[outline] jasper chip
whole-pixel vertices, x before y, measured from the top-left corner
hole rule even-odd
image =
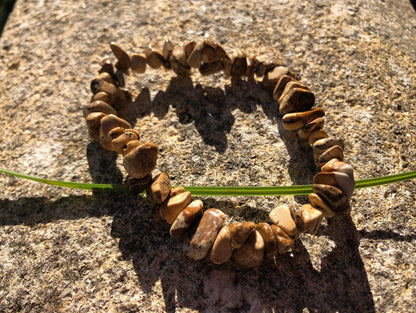
[[[201,200],[194,200],[183,210],[179,214],[173,223],[170,229],[170,234],[172,238],[181,238],[189,228],[194,221],[202,214],[203,204]],[[174,189],[172,189],[171,192],[172,193]]]

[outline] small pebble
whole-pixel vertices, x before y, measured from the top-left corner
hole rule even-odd
[[[230,260],[232,253],[233,248],[232,247],[231,234],[230,230],[228,226],[223,226],[219,232],[215,240],[210,253],[210,260],[215,264],[222,264]]]
[[[316,140],[312,146],[313,152],[313,156],[315,164],[319,166],[319,159],[320,155],[330,148],[335,145],[337,145],[344,149],[344,145],[343,141],[338,139],[332,138],[323,138],[325,139]]]
[[[202,42],[198,42],[194,47],[187,60],[187,63],[190,67],[199,69],[198,68],[200,67],[202,60],[202,54],[203,44]]]
[[[166,61],[163,56],[162,52],[158,49],[157,44],[153,43],[151,43],[146,49],[145,51],[146,61],[149,66],[156,69],[162,66]]]
[[[103,101],[99,100],[93,102],[91,102],[84,106],[83,112],[84,116],[85,117],[89,115],[90,113],[95,112],[101,112],[105,114],[110,114],[117,115],[117,113],[115,109],[107,103]]]

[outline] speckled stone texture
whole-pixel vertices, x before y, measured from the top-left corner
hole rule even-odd
[[[246,53],[280,61],[294,71],[315,93],[318,105],[326,111],[325,126],[329,134],[345,140],[345,159],[353,165],[358,179],[416,170],[416,12],[409,1],[323,0],[303,2],[292,0],[230,1],[68,1],[18,0],[0,41],[0,166],[15,171],[64,181],[119,183],[126,177],[120,158],[89,141],[81,110],[90,100],[89,85],[103,57],[111,56],[110,41],[116,41],[129,52],[142,53],[150,41],[162,42],[166,37],[175,43],[209,38],[222,44],[228,53],[240,49]],[[217,266],[206,260],[192,261],[182,253],[182,242],[169,238],[169,225],[152,223],[152,214],[146,198],[63,189],[0,175],[0,312],[412,312],[416,304],[416,180],[375,188],[356,190],[353,195],[351,216],[325,222],[315,237],[305,234],[296,244],[293,252],[255,270],[241,270],[228,264]],[[311,149],[282,127],[276,104],[256,83],[239,82],[233,85],[219,75],[208,77],[192,76],[192,80],[178,79],[170,72],[151,70],[143,75],[132,75],[126,79],[135,99],[132,118],[144,141],[154,141],[161,148],[156,172],[167,172],[173,185],[285,185],[310,183],[315,172]],[[268,214],[275,206],[307,202],[305,197],[270,197],[266,198],[205,198],[205,207],[220,208],[235,221],[267,221]]]

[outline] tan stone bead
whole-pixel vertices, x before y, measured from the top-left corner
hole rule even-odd
[[[110,151],[114,151],[111,145],[111,141],[112,139],[109,135],[110,131],[115,128],[117,127],[126,128],[131,128],[131,124],[115,115],[111,114],[109,114],[102,118],[100,122],[100,128],[99,132],[100,136],[99,140],[102,147]]]
[[[264,258],[264,242],[263,238],[260,233],[255,229],[249,236],[243,245],[239,248],[233,251],[232,257],[232,261],[237,265],[244,268],[255,268],[259,267],[262,263]]]
[[[165,60],[170,60],[170,57],[174,48],[174,44],[168,39],[166,39],[163,46],[162,50],[162,54]]]
[[[154,203],[159,204],[163,203],[168,197],[171,189],[169,177],[164,173],[160,173],[160,174],[156,176],[151,184],[147,189],[147,193]]]
[[[98,141],[100,136],[99,135],[100,124],[101,120],[106,114],[101,112],[92,112],[94,113],[90,113],[86,118],[86,121],[88,132],[93,141]]]
[[[298,88],[306,90],[308,90],[308,87],[302,84],[298,81],[294,79],[292,79],[287,82],[281,95],[277,100],[279,104],[287,94],[294,88]],[[277,87],[277,84],[276,85]]]
[[[266,259],[270,259],[276,256],[277,252],[277,243],[271,225],[267,223],[259,223],[256,227],[256,229],[261,235],[263,237],[265,249],[264,254]]]
[[[285,90],[286,85],[290,82],[295,81],[295,80],[292,76],[288,75],[282,75],[276,84],[273,90],[273,98],[278,102]]]
[[[311,203],[314,207],[322,211],[323,215],[328,218],[332,218],[334,215],[335,214],[331,207],[329,206],[325,200],[321,198],[318,194],[314,193],[310,193],[308,196]]]
[[[271,211],[269,215],[270,220],[276,225],[280,227],[288,234],[294,238],[298,238],[299,232],[293,219],[289,208],[285,206],[279,206]]]
[[[127,155],[127,154],[135,149],[142,144],[139,140],[132,140],[134,141],[130,141],[123,147],[122,154],[123,157]]]
[[[103,92],[99,92],[94,95],[93,96],[90,102],[98,101],[102,101],[108,103],[110,105],[112,105],[112,103],[110,103],[110,98],[108,94],[109,93]]]
[[[263,77],[265,75],[267,68],[267,66],[265,62],[261,61],[259,61],[258,65],[257,65],[255,73],[257,77]]]
[[[217,62],[209,63],[203,63],[199,69],[200,74],[205,76],[207,75],[211,75],[219,72],[223,70],[224,68],[223,62],[221,61],[215,61]]]
[[[202,55],[203,43],[201,42],[197,42],[187,60],[187,63],[190,67],[195,68],[199,68],[201,64],[202,60]]]
[[[310,91],[306,89],[298,88],[292,88],[284,96],[279,99],[279,110],[281,114],[285,114],[293,112],[301,112],[306,111],[311,109],[315,103],[315,98],[314,94]]]
[[[115,84],[116,83],[114,78],[114,74],[111,74],[106,72],[102,72],[95,76],[95,79],[101,79],[111,84]]]
[[[308,123],[317,118],[323,117],[325,115],[324,111],[320,108],[315,109],[303,112],[289,113],[284,115],[282,119],[282,123],[284,128],[288,130],[297,130],[301,128]]]
[[[100,69],[98,72],[101,73],[105,72],[111,74],[109,75],[114,75],[114,67],[112,62],[110,58],[104,58],[100,63],[101,68]]]
[[[172,188],[170,192],[170,196],[173,197],[181,193],[185,192],[185,188],[181,186],[173,188]]]
[[[341,161],[337,159],[332,159],[326,163],[322,168],[321,170],[324,172],[337,172],[344,173],[349,175],[353,175],[353,169],[351,165],[345,162]]]
[[[245,75],[246,74],[247,66],[246,54],[241,54],[234,52],[231,58],[232,62],[231,75],[233,77],[240,77]]]
[[[123,159],[123,164],[128,174],[133,177],[137,178],[141,178],[146,176],[152,172],[156,165],[157,156],[158,152],[158,148],[155,144],[151,143],[145,143],[138,146],[134,149],[125,155]],[[130,141],[127,145],[131,143],[137,141]]]
[[[188,42],[184,45],[184,49],[186,57],[187,61],[189,57],[194,49],[196,45],[196,42],[194,41],[190,41]],[[187,64],[189,65],[188,62]]]
[[[173,224],[175,220],[184,208],[185,209],[191,202],[191,194],[188,190],[187,192],[181,193],[173,197],[169,196],[169,198],[161,205],[160,210],[160,214],[162,218],[166,220],[169,225]]]
[[[221,60],[225,58],[228,58],[228,56],[226,52],[223,48],[223,47],[218,44],[216,44],[215,47],[215,51],[217,56],[219,60]]]
[[[221,59],[217,56],[216,49],[216,45],[212,43],[209,41],[205,40],[203,43],[203,45],[201,55],[201,59],[203,63],[212,63],[220,60]]]
[[[302,232],[307,232],[313,235],[315,235],[318,230],[321,223],[323,217],[323,213],[309,204],[305,204],[297,210],[292,212],[293,217],[299,230]]]
[[[321,118],[317,118],[305,125],[297,131],[299,136],[300,137],[304,139],[308,139],[309,135],[315,130],[318,129],[322,129],[324,124],[324,120],[321,116]]]
[[[222,264],[230,260],[232,253],[231,234],[230,230],[228,226],[223,226],[219,232],[215,240],[210,253],[210,260],[215,264]]]
[[[108,114],[118,115],[115,109],[107,103],[103,101],[98,100],[96,101],[88,103],[90,104],[85,105],[83,111],[84,117],[88,116],[90,113],[95,112],[101,112],[107,115]]]
[[[323,199],[330,206],[333,211],[337,213],[344,212],[349,212],[350,208],[348,199],[346,195],[338,188],[330,185],[318,184],[314,184],[313,188],[313,192]]]
[[[247,57],[247,65],[246,72],[245,77],[246,75],[249,79],[253,79],[254,77],[256,68],[259,63],[259,62],[256,57]]]
[[[145,73],[146,69],[146,59],[145,55],[141,54],[135,54],[131,56],[131,70],[136,73]]]
[[[156,69],[162,66],[166,61],[163,56],[162,52],[158,49],[158,47],[156,43],[151,43],[146,49],[145,51],[146,61],[149,66]]]
[[[125,129],[121,127],[116,127],[112,129],[111,129],[107,136],[109,141],[111,141],[117,138],[122,135],[125,131]]]
[[[338,139],[332,138],[326,138],[315,141],[313,145],[312,144],[314,162],[317,166],[321,165],[319,163],[319,158],[323,152],[324,152],[333,146],[337,145],[344,149],[344,145],[343,141]]]
[[[255,229],[256,225],[254,222],[237,222],[239,223],[234,223],[230,225],[229,224],[231,235],[233,248],[237,249],[243,245],[245,241],[253,230]]]
[[[337,185],[328,183],[328,185],[332,185],[339,188],[344,192],[348,199],[350,199],[354,190],[355,186],[355,181],[354,177],[353,168],[348,163],[342,162],[336,159],[331,160],[322,167],[322,172],[319,174],[333,174],[336,181]],[[322,183],[320,182],[314,182],[315,183]]]
[[[325,130],[321,128],[318,128],[311,132],[308,138],[308,143],[311,145],[318,140],[328,138],[328,135]]]
[[[119,154],[122,154],[123,152],[124,147],[126,146],[128,142],[141,139],[137,136],[137,132],[136,132],[132,130],[123,130],[123,133],[115,138],[111,141],[111,145],[114,151],[115,151]]]
[[[180,46],[175,46],[172,52],[170,59],[171,66],[173,71],[178,75],[184,76],[189,74],[191,69],[186,60],[186,54],[183,47],[179,45]]]
[[[280,227],[272,224],[271,227],[275,236],[279,254],[283,254],[289,251],[293,246],[294,242],[292,238]]]
[[[122,88],[125,87],[125,81],[124,77],[123,72],[121,69],[117,69],[114,76],[115,77],[116,85]]]
[[[277,83],[278,83],[282,76],[287,75],[293,77],[295,76],[288,70],[288,68],[281,66],[277,66],[279,67],[276,67],[272,70],[268,72],[264,75],[263,84],[266,89],[272,91],[275,89]],[[267,68],[267,63],[266,66]]]
[[[195,220],[202,214],[203,204],[201,200],[194,200],[183,210],[182,210],[173,223],[170,229],[170,234],[172,238],[179,238],[183,237],[186,232]],[[171,194],[174,189],[171,190]]]
[[[320,166],[322,166],[326,163],[335,158],[336,159],[340,160],[338,161],[343,161],[344,156],[343,153],[343,149],[338,145],[334,145],[325,151],[321,154],[318,161],[319,161]]]
[[[120,68],[129,68],[130,66],[130,58],[129,56],[124,49],[122,49],[119,45],[114,42],[110,42],[110,47],[114,55],[118,61]]]
[[[209,252],[216,238],[218,233],[224,224],[227,216],[221,211],[217,209],[209,209],[205,211],[192,238],[189,243],[184,243],[184,251],[187,256],[192,259],[197,260],[203,259]]]
[[[120,92],[117,86],[102,79],[96,79],[96,78],[91,81],[91,87],[90,85],[91,90],[94,95],[97,93],[102,91],[107,93],[111,96],[117,96],[119,93]]]

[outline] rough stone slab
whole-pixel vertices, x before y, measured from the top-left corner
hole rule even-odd
[[[330,136],[345,140],[345,160],[353,165],[358,179],[416,170],[416,39],[416,14],[409,1],[320,1],[304,3],[297,1],[213,1],[204,3],[188,1],[62,1],[18,0],[0,40],[0,166],[23,173],[67,181],[120,183],[126,175],[119,157],[90,143],[83,120],[82,107],[90,100],[89,82],[97,73],[100,59],[113,56],[108,43],[115,41],[130,53],[143,53],[148,43],[156,41],[161,47],[167,36],[174,44],[207,38],[221,44],[229,54],[237,50],[263,59],[276,60],[286,66],[315,93],[317,105],[325,110],[325,128]],[[64,189],[0,175],[0,309],[5,312],[216,312],[220,311],[273,312],[409,312],[415,307],[416,221],[416,181],[356,191],[352,197],[351,219],[344,217],[323,224],[316,237],[304,236],[295,244],[293,256],[284,255],[254,271],[240,271],[228,265],[216,266],[206,260],[195,262],[183,255],[180,242],[170,238],[167,225],[152,223],[150,208],[144,198]],[[173,79],[171,72],[150,69],[146,75],[132,73],[125,80],[137,103],[130,115],[144,142],[154,142],[161,148],[156,171],[168,173],[173,185],[288,185],[310,183],[315,173],[311,149],[292,132],[284,131],[275,101],[257,85],[241,82],[233,86],[219,75],[203,77],[193,74],[192,81]],[[253,220],[257,223],[267,221],[268,212],[274,207],[304,200],[291,197],[267,198],[210,198],[205,206],[221,208],[236,221]]]

